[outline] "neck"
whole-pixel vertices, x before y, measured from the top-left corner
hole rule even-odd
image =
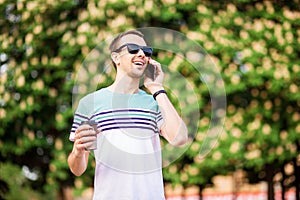
[[[132,78],[126,75],[122,75],[122,76],[117,74],[116,78],[114,82],[110,87],[109,85],[109,89],[113,91],[114,92],[125,94],[133,94],[138,92],[139,90],[139,83],[140,79],[138,78]]]

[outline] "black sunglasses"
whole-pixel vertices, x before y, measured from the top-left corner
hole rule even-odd
[[[121,46],[117,49],[116,48],[115,52],[119,52],[125,47],[127,47],[128,52],[131,54],[136,54],[139,52],[140,48],[144,53],[146,57],[151,57],[152,53],[153,53],[153,49],[151,47],[145,46],[140,46],[136,44],[127,43],[129,44],[125,44]]]

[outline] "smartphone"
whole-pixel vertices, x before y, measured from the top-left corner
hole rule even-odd
[[[156,68],[154,65],[148,63],[148,64],[145,71],[145,76],[149,77],[150,79],[154,81],[155,80]]]

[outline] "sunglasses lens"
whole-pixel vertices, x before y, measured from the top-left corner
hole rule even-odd
[[[137,54],[140,48],[138,45],[133,44],[129,44],[127,45],[128,51],[129,53],[133,54]]]
[[[150,57],[152,54],[152,48],[148,47],[143,47],[142,49],[145,55],[145,56]]]
[[[137,54],[141,48],[143,52],[144,52],[145,56],[150,57],[152,54],[152,48],[148,47],[142,47],[138,45],[134,44],[128,44],[127,47],[128,48],[128,52],[132,54]]]

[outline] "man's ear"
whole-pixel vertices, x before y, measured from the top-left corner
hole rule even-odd
[[[117,65],[118,65],[119,61],[119,54],[115,52],[112,52],[111,54],[111,58],[113,62]]]

